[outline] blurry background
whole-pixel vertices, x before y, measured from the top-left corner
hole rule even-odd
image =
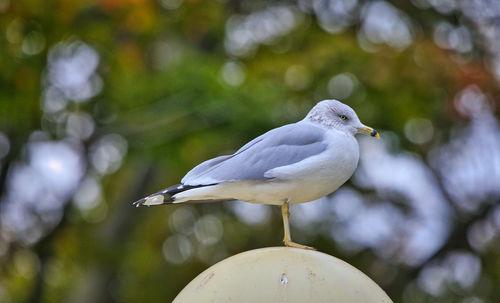
[[[319,201],[291,207],[294,240],[347,261],[375,280],[397,302],[500,302],[500,128],[498,120],[500,97],[500,2],[495,0],[419,0],[395,1],[343,0],[255,1],[221,0],[78,0],[72,1],[0,0],[0,302],[169,302],[196,275],[219,260],[253,248],[281,245],[282,223],[278,207],[235,203],[138,208],[130,206],[134,200],[178,182],[189,169],[210,157],[233,152],[249,140],[274,127],[300,120],[317,101],[336,97],[354,108],[363,122],[380,130],[384,139],[360,138],[361,162],[353,178],[336,193]]]

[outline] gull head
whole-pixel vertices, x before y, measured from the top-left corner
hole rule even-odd
[[[376,130],[361,123],[355,111],[350,107],[336,100],[325,100],[316,104],[310,111],[305,118],[311,122],[316,123],[330,129],[334,129],[349,135],[354,135],[359,133],[379,138],[379,134]]]

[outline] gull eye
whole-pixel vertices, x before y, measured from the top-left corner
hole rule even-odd
[[[346,117],[348,116],[343,115],[339,115],[340,119],[345,120],[349,119]]]

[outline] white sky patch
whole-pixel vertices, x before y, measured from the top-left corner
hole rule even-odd
[[[224,43],[227,52],[232,55],[240,57],[245,57],[249,55],[261,44],[270,44],[279,38],[284,36],[294,29],[296,25],[300,23],[302,19],[302,13],[292,6],[274,6],[261,11],[254,12],[248,15],[234,15],[229,18],[226,24],[226,35]]]
[[[0,215],[0,229],[11,232],[14,239],[26,244],[35,243],[47,228],[54,225],[60,220],[63,207],[78,187],[85,170],[81,146],[75,142],[63,141],[56,142],[50,141],[35,141],[28,144],[28,158],[26,163],[15,163],[9,171],[9,180]],[[39,225],[42,221],[43,227]]]
[[[356,21],[356,10],[358,6],[358,0],[314,0],[312,3],[312,7],[315,13],[318,18],[319,24],[325,31],[332,33],[337,33],[343,30],[348,26],[352,24]]]
[[[411,44],[413,39],[412,29],[410,19],[403,12],[396,8],[391,4],[385,1],[376,1],[366,3],[362,9],[362,17],[361,34],[370,42],[374,44],[379,44],[384,43],[394,48],[402,50]]]
[[[48,56],[48,80],[52,86],[57,88],[70,100],[77,102],[81,102],[86,101],[98,94],[102,88],[102,79],[95,73],[100,59],[98,53],[90,46],[80,41],[76,41],[71,43],[59,43],[50,50]]]
[[[402,194],[406,201],[401,201],[411,208],[411,212],[404,217],[404,224],[395,225],[391,232],[396,236],[405,238],[399,257],[402,261],[412,265],[418,264],[440,247],[449,232],[449,209],[440,191],[436,186],[436,180],[425,164],[417,157],[408,153],[390,154],[384,144],[382,135],[382,140],[369,140],[372,138],[359,138],[361,154],[360,164],[353,179],[361,186],[374,189],[382,196],[386,193],[394,192]],[[391,221],[390,215],[387,220]]]
[[[239,220],[249,225],[257,225],[266,223],[269,221],[271,214],[271,210],[270,206],[258,204],[253,204],[240,201],[233,201],[235,202],[230,202],[231,208]]]

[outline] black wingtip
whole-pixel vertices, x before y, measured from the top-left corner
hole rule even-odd
[[[142,202],[143,204],[146,201],[147,197],[145,198],[143,198],[132,203],[133,206],[138,207],[143,206]]]
[[[192,189],[201,187],[214,185],[215,184],[201,185],[188,185],[178,184],[150,195],[134,202],[131,204],[137,207],[146,206],[166,204],[172,204],[175,199],[174,195],[184,191]],[[145,203],[151,199],[150,203]]]
[[[192,186],[185,186],[181,184],[177,184],[150,195],[134,202],[131,204],[137,207],[146,206],[166,204],[171,204],[176,199],[172,196],[180,192],[193,188]],[[153,203],[144,203],[151,199],[156,199],[156,201],[150,201]]]

